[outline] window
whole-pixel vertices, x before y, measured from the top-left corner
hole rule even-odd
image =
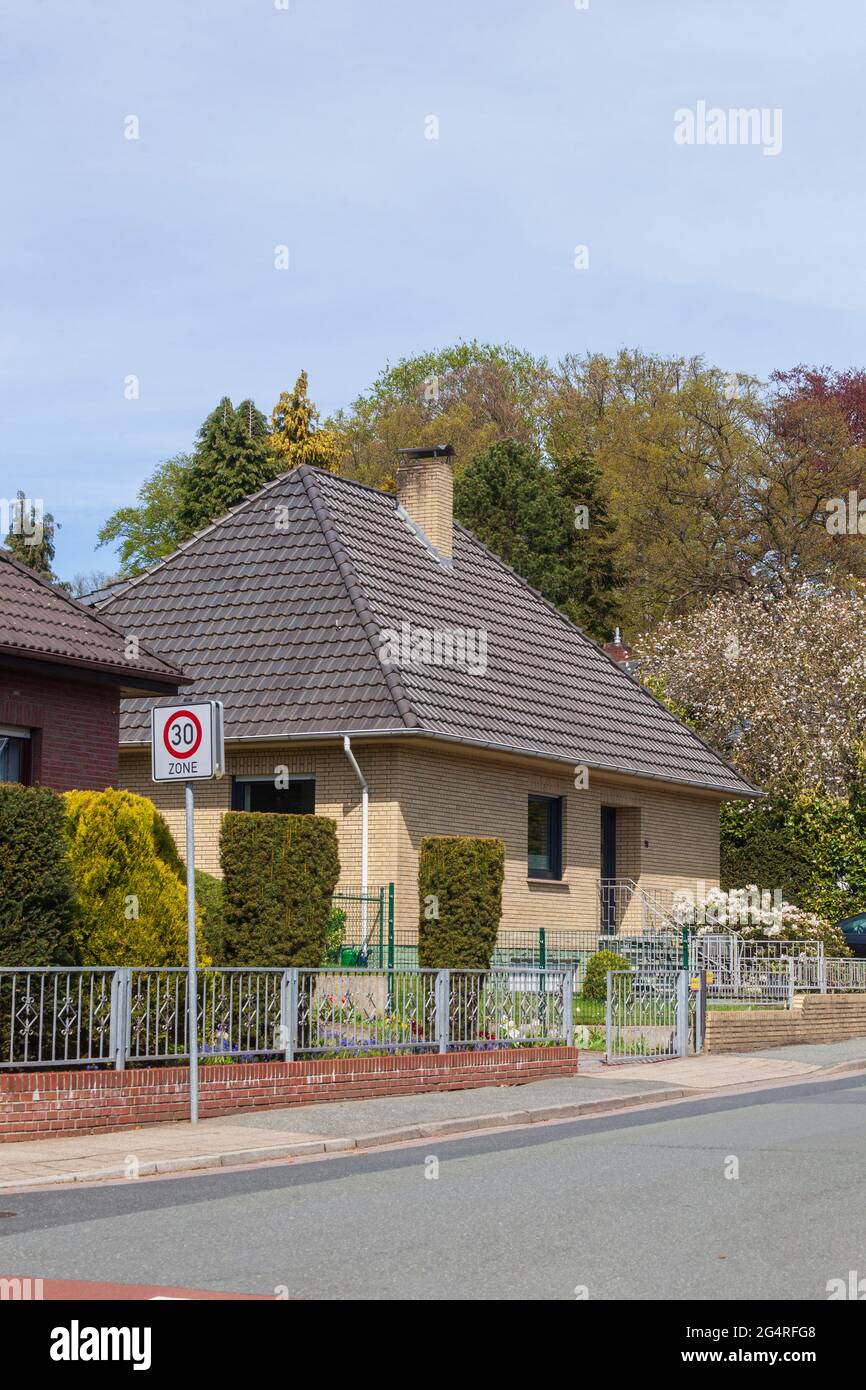
[[[562,798],[530,794],[528,801],[528,874],[530,878],[560,879],[562,875]]]
[[[315,777],[291,777],[287,786],[278,785],[274,776],[234,777],[233,784],[232,806],[234,810],[258,812],[297,814],[315,814]]]
[[[28,785],[30,780],[30,750],[31,746],[30,731],[23,728],[0,726],[0,782],[18,782]]]

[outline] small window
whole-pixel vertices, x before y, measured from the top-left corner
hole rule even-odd
[[[530,795],[528,801],[528,874],[530,878],[562,879],[562,798],[537,795]]]
[[[233,809],[243,811],[295,814],[315,814],[315,779],[311,777],[290,778],[288,786],[277,783],[273,776],[234,777],[232,804]]]
[[[31,746],[30,731],[22,728],[0,726],[0,782],[10,782],[30,785],[30,750]]]

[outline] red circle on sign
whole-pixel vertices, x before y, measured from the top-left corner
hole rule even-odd
[[[181,710],[174,713],[166,723],[163,733],[163,741],[169,753],[179,759],[193,756],[201,744],[203,732],[201,723],[195,714],[187,710]],[[195,742],[188,748],[182,751],[171,745],[168,737],[170,728],[180,719],[189,719],[195,727],[196,731]]]

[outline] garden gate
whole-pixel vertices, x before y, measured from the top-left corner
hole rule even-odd
[[[606,1014],[606,1062],[610,1064],[686,1056],[695,1043],[694,1032],[698,1024],[695,992],[692,988],[689,972],[683,969],[657,968],[608,971]]]

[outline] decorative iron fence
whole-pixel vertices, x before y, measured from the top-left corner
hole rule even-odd
[[[230,968],[208,968],[198,971],[198,1047],[201,1064],[357,1053],[553,1045],[573,1043],[573,982],[570,970],[476,971]],[[189,1056],[186,971],[181,968],[57,969],[24,970],[0,967],[0,1067],[7,1069],[65,1066],[125,1066],[184,1061]]]
[[[117,1051],[116,1027],[121,1014],[118,992],[121,972],[105,968],[12,969],[0,967],[0,1065],[15,1068],[41,1065],[44,1056],[59,1065],[112,1065]]]

